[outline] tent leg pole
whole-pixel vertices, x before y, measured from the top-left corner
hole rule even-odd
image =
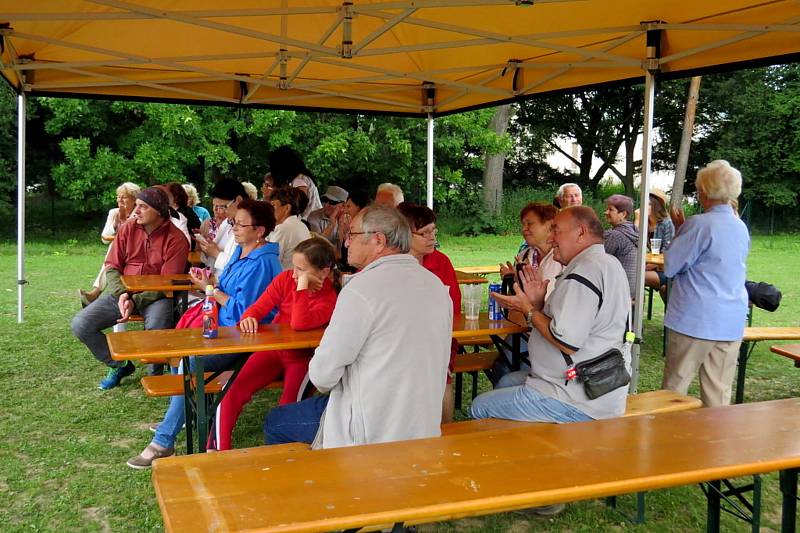
[[[26,94],[22,91],[18,96],[18,135],[17,168],[18,185],[17,204],[18,225],[17,240],[17,271],[18,305],[17,323],[24,323],[24,297],[25,277],[25,194],[26,187],[25,170],[26,138]]]
[[[643,123],[642,161],[640,191],[641,195],[640,204],[640,216],[638,232],[641,237],[637,255],[637,274],[635,292],[635,301],[633,321],[633,328],[637,339],[642,339],[643,325],[645,263],[646,255],[650,180],[654,106],[654,73],[645,70],[644,110]],[[631,358],[632,373],[630,390],[632,394],[638,390],[640,344],[633,344]]]
[[[427,186],[426,184],[427,192],[427,206],[431,209],[433,209],[433,176],[434,154],[433,150],[434,128],[434,118],[429,113],[427,120]]]

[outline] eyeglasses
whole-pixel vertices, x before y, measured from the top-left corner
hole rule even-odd
[[[380,233],[376,231],[368,231],[356,232],[350,231],[346,239],[347,241],[351,241],[353,237],[353,236],[360,235],[373,234]]]
[[[235,199],[224,205],[218,204],[212,204],[212,209],[215,211],[224,211],[228,209],[232,204],[235,200]]]
[[[423,232],[412,232],[412,234],[420,236],[427,239],[432,239],[436,238],[438,231],[436,228],[432,228],[434,229],[427,230]]]
[[[232,224],[233,227],[243,228],[250,227],[255,227],[258,225],[254,224],[242,224],[237,221],[234,221]]]

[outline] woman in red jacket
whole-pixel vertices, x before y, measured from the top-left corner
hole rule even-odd
[[[277,307],[277,314],[272,323],[289,324],[293,329],[299,331],[315,329],[327,325],[334,309],[337,293],[333,283],[335,255],[332,245],[324,238],[314,237],[297,244],[292,255],[293,269],[284,271],[273,280],[259,299],[244,312],[238,325],[243,333],[253,333],[257,331],[259,322]],[[283,378],[283,391],[279,401],[281,405],[297,401],[298,392],[306,376],[313,350],[279,350],[254,352],[247,360],[239,374],[225,395],[217,410],[215,434],[217,450],[231,449],[231,434],[244,405],[249,402],[254,394],[273,382]]]
[[[448,257],[436,249],[437,241],[436,216],[434,212],[426,206],[404,202],[399,204],[398,208],[408,221],[412,231],[412,239],[410,253],[427,269],[437,276],[448,289],[453,305],[453,318],[461,314],[461,294],[454,268]],[[458,342],[453,338],[445,394],[443,400],[442,423],[452,422],[454,411],[454,399],[452,381],[452,375],[454,368],[454,361],[459,348]]]

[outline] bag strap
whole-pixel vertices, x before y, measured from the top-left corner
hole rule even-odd
[[[588,288],[595,293],[598,298],[598,311],[602,305],[603,299],[602,292],[588,279],[578,274],[570,273],[564,278],[577,281]]]

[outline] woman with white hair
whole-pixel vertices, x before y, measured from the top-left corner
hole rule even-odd
[[[109,246],[113,241],[120,225],[127,221],[133,211],[135,204],[136,196],[140,193],[140,188],[136,183],[126,182],[117,187],[116,192],[117,207],[113,208],[109,210],[106,222],[101,234],[101,241]],[[96,278],[90,291],[85,291],[79,288],[79,296],[83,307],[87,306],[99,297],[105,285],[105,268],[102,264],[100,270]]]
[[[200,202],[198,192],[194,185],[189,183],[187,183],[182,185],[188,197],[188,206],[197,216],[201,224],[210,218],[210,214],[207,209],[199,205]]]
[[[730,202],[741,194],[742,175],[726,161],[717,159],[698,172],[695,183],[698,200],[704,212],[685,220],[682,210],[673,210],[672,219],[677,232],[665,256],[665,275],[673,281],[664,323],[669,332],[662,388],[685,394],[695,375],[699,372],[701,400],[705,406],[729,405],[738,355],[747,315],[748,298],[745,286],[746,262],[749,251],[749,234],[746,226],[735,214]]]

